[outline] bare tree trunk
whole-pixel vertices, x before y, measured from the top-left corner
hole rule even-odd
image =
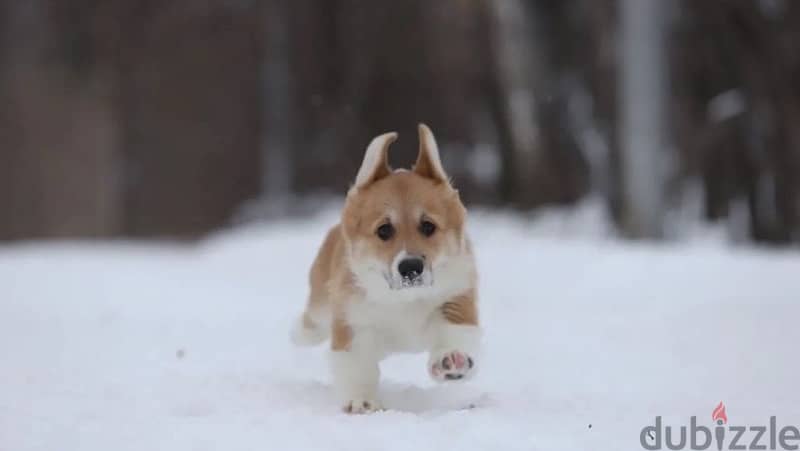
[[[495,105],[495,116],[500,125],[501,147],[503,154],[503,165],[504,197],[520,207],[529,207],[540,202],[536,199],[537,183],[543,175],[536,172],[546,166],[543,146],[536,116],[536,96],[544,95],[545,77],[542,73],[545,69],[544,53],[536,40],[523,3],[519,0],[489,0],[488,9],[493,25],[491,33],[495,87],[493,94]]]
[[[262,129],[261,146],[262,163],[261,182],[261,200],[266,202],[271,214],[285,214],[289,202],[293,171],[290,150],[291,110],[292,106],[291,95],[292,91],[289,53],[288,0],[273,0],[263,7],[263,27],[265,31],[265,51],[263,56],[260,86],[262,108],[264,121]]]
[[[622,197],[620,154],[618,93],[620,89],[618,85],[620,53],[618,26],[619,20],[619,0],[584,0],[587,11],[587,40],[589,44],[579,46],[579,57],[576,63],[585,66],[586,76],[592,98],[592,112],[595,126],[599,136],[601,147],[592,164],[594,187],[605,199],[611,215],[617,223],[621,223]]]
[[[742,0],[730,1],[720,5],[686,0],[681,3],[682,18],[673,44],[676,95],[673,99],[675,134],[680,143],[685,176],[700,175],[705,189],[706,217],[712,220],[731,219],[732,205],[744,210],[749,223],[743,225],[754,240],[781,243],[796,239],[800,222],[800,184],[796,175],[800,169],[800,140],[795,123],[800,114],[800,93],[793,81],[800,67],[799,47],[795,38],[800,9],[795,2],[784,3],[778,10],[766,11],[763,4]]]
[[[121,230],[122,212],[120,182],[121,169],[118,142],[119,129],[114,117],[113,74],[109,61],[99,58],[92,42],[97,15],[76,5],[71,5],[84,13],[81,20],[65,14],[58,4],[36,0],[25,2],[3,1],[2,70],[0,80],[4,100],[0,106],[0,147],[0,239],[89,236],[94,237],[114,235]]]
[[[660,0],[621,0],[622,26],[622,67],[620,80],[622,116],[620,125],[623,144],[622,172],[624,192],[622,224],[624,232],[631,237],[656,238],[662,235],[665,181],[665,136],[664,132],[665,108],[665,48],[663,40],[664,26],[664,3]]]
[[[258,196],[260,187],[262,126],[259,69],[263,61],[261,18],[255,3],[181,0],[175,1],[121,2],[126,30],[120,52],[120,112],[126,125],[125,147],[126,167],[126,233],[135,236],[197,236],[228,223],[242,203]]]

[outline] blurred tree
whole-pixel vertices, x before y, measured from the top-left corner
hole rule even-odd
[[[309,193],[330,190],[338,194],[350,183],[367,143],[374,135],[391,130],[399,130],[401,138],[393,147],[391,157],[395,166],[409,166],[413,161],[417,147],[416,122],[428,122],[448,150],[442,154],[457,166],[468,158],[467,151],[475,141],[473,122],[476,105],[480,100],[479,83],[485,72],[480,62],[486,60],[476,2],[427,2],[422,0],[357,2],[344,0],[319,1],[301,0],[289,3],[289,33],[291,85],[291,148],[295,149],[293,187],[296,192]],[[470,180],[456,169],[454,173],[464,193],[469,197],[479,194],[470,186]]]
[[[293,172],[290,144],[292,108],[292,75],[289,57],[289,30],[288,17],[290,0],[274,0],[264,5],[261,21],[265,31],[265,42],[260,76],[261,92],[260,98],[263,123],[261,141],[262,169],[261,197],[274,209],[273,214],[286,215],[288,208],[288,202],[292,194],[291,187]]]
[[[263,55],[262,13],[258,8],[259,2],[197,1],[193,0],[165,1],[148,0],[137,2],[119,1],[120,24],[124,31],[120,41],[118,66],[119,112],[126,126],[122,151],[125,159],[126,173],[124,195],[125,233],[132,235],[197,235],[225,224],[240,203],[257,195],[260,189],[261,157],[260,150],[262,105],[258,95],[263,86],[260,78]]]
[[[619,84],[621,116],[620,125],[622,142],[622,181],[624,193],[622,205],[621,224],[623,233],[631,237],[642,238],[658,238],[662,236],[667,169],[664,165],[667,161],[665,108],[666,72],[666,54],[664,40],[666,3],[661,0],[621,0],[621,45],[622,53]]]
[[[58,3],[41,0],[19,2],[5,0],[0,3],[1,18],[0,63],[0,156],[0,239],[77,236],[111,236],[123,231],[121,222],[120,159],[118,142],[121,127],[114,115],[113,76],[107,63],[95,58],[94,15],[80,15]]]
[[[800,132],[796,126],[800,113],[800,88],[796,82],[800,68],[800,6],[795,2],[755,2],[737,0],[718,5],[683,0],[672,40],[674,94],[673,121],[687,174],[699,174],[705,188],[706,216],[713,220],[729,217],[735,204],[745,205],[748,223],[743,225],[754,239],[772,242],[798,241],[800,227]]]
[[[430,124],[442,143],[444,157],[465,198],[471,201],[509,202],[522,207],[577,200],[587,189],[587,173],[574,139],[565,126],[567,96],[559,95],[558,74],[546,49],[551,43],[543,30],[534,36],[530,26],[532,17],[545,24],[546,19],[520,1],[445,1],[432,3],[421,0],[357,2],[334,0],[323,2],[304,0],[290,3],[290,71],[293,75],[291,94],[292,148],[303,151],[295,161],[294,189],[302,194],[330,188],[339,193],[350,181],[367,142],[374,135],[387,130],[400,130],[401,138],[393,150],[392,159],[399,165],[410,165],[416,150],[416,123],[422,121]],[[472,161],[480,161],[480,142],[500,149],[501,170],[493,176],[491,184],[479,184]]]
[[[493,107],[493,118],[498,129],[498,146],[503,159],[503,171],[500,183],[502,199],[518,207],[529,208],[551,203],[572,203],[588,191],[588,168],[574,136],[567,107],[571,93],[566,90],[573,87],[562,80],[573,80],[576,70],[563,55],[572,51],[569,40],[563,40],[558,30],[570,20],[570,10],[561,3],[543,1],[525,2],[514,0],[489,0],[486,5],[490,24],[489,39],[492,44],[489,100]]]
[[[624,25],[646,18],[638,1],[622,2],[633,9],[619,10],[620,0],[455,0],[429,1],[281,0],[70,0],[0,1],[0,189],[0,239],[75,236],[196,236],[227,224],[246,201],[260,198],[284,215],[293,197],[344,192],[370,138],[389,129],[402,133],[391,154],[395,166],[410,166],[416,153],[416,122],[428,122],[438,137],[447,166],[467,202],[532,209],[542,205],[573,203],[589,193],[606,199],[613,217],[629,235],[655,235],[669,209],[681,208],[681,193],[700,180],[708,219],[729,221],[757,240],[777,242],[799,241],[800,229],[800,99],[800,6],[794,2],[733,0],[717,3],[688,1],[658,2],[669,25],[663,47],[653,27],[640,27],[641,36],[623,44]],[[653,143],[654,135],[669,136],[673,147]],[[662,96],[668,114],[653,114]],[[663,181],[663,166],[677,164]],[[651,50],[636,52],[653,37]]]

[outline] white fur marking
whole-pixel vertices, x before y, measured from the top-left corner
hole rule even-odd
[[[482,337],[482,331],[478,326],[470,325],[460,325],[445,323],[440,326],[438,341],[438,347],[442,349],[449,348],[451,351],[456,350],[466,353],[476,358],[480,351],[480,344]]]
[[[315,327],[309,328],[305,326],[302,315],[295,320],[290,333],[290,338],[293,344],[300,346],[312,346],[320,343],[327,339],[327,333],[325,328],[321,327]]]
[[[341,351],[331,351],[330,360],[334,386],[346,409],[352,413],[362,413],[380,409],[377,393],[380,374],[378,363],[383,355],[379,350],[380,346],[380,341],[367,331],[361,329],[354,337],[349,350]]]
[[[470,256],[464,254],[439,258],[427,265],[426,270],[431,283],[405,289],[396,289],[395,274],[399,277],[396,268],[387,268],[386,263],[376,259],[364,258],[350,258],[349,264],[355,277],[355,283],[365,291],[365,300],[376,303],[389,304],[413,302],[421,300],[440,304],[446,302],[450,298],[464,292],[471,287],[474,270],[474,263]]]

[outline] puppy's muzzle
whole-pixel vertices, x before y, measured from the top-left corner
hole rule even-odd
[[[412,286],[421,284],[423,280],[422,276],[424,271],[424,261],[418,257],[409,257],[402,260],[398,264],[398,272],[402,279],[403,285]]]

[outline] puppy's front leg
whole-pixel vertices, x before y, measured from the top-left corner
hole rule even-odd
[[[467,380],[475,374],[482,332],[478,324],[478,314],[475,296],[473,292],[469,292],[463,295],[458,296],[443,304],[440,309],[436,312],[431,324],[431,339],[432,343],[428,366],[429,373],[433,379],[439,382],[451,380]]]
[[[367,330],[354,333],[353,329],[342,320],[335,319],[332,324],[331,361],[333,383],[338,395],[344,401],[343,410],[348,413],[360,414],[380,410],[381,407],[377,399],[377,392],[379,380],[379,362],[380,356],[376,347],[375,337]]]

